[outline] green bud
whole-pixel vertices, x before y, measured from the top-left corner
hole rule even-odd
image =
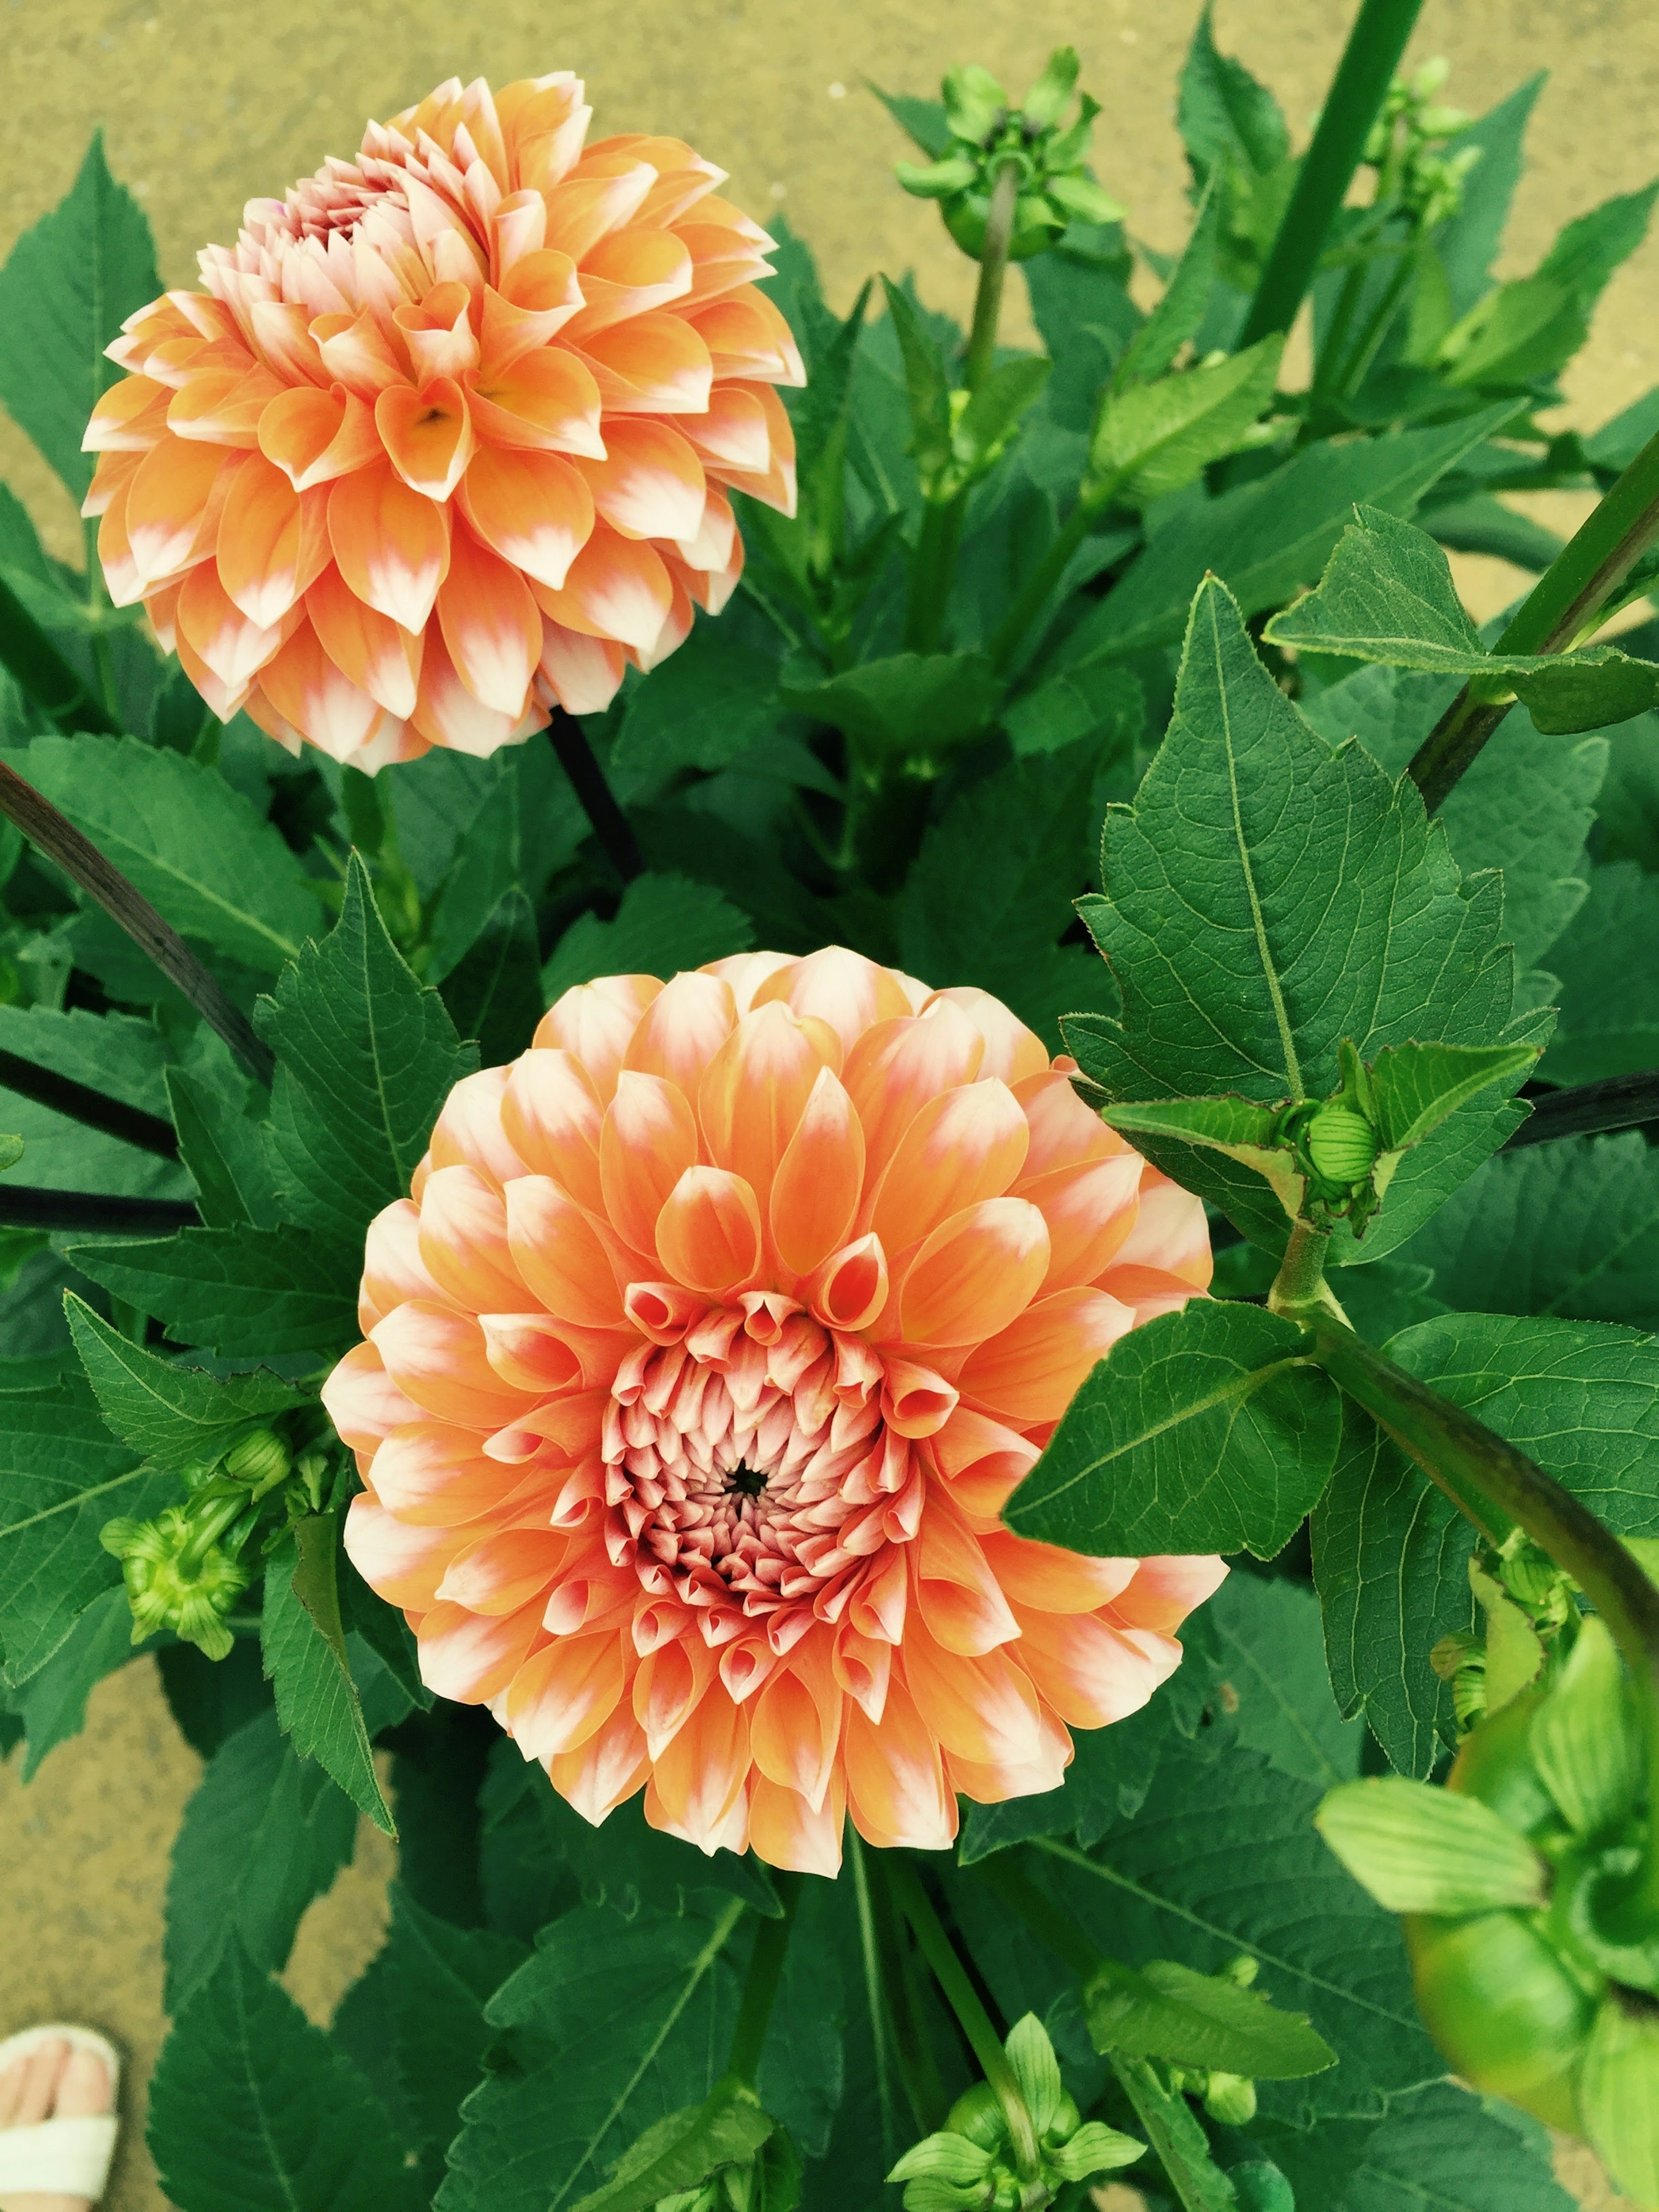
[[[957,2098],[946,2117],[945,2130],[963,2136],[987,2151],[994,2153],[1008,2140],[1007,2121],[1000,2100],[988,2081],[980,2081]]]
[[[1450,63],[1445,57],[1436,57],[1424,62],[1413,73],[1409,82],[1409,92],[1419,100],[1427,100],[1447,82],[1450,72]]]
[[[1339,1101],[1323,1104],[1310,1121],[1304,1138],[1307,1156],[1317,1174],[1328,1183],[1351,1187],[1368,1175],[1378,1155],[1381,1144],[1376,1132],[1365,1118]]]
[[[1227,2178],[1233,2186],[1238,2212],[1296,2212],[1295,2197],[1290,2182],[1278,2166],[1265,2160],[1252,2157],[1249,2162],[1230,2168]]]
[[[1532,1611],[1556,1611],[1565,1592],[1568,1578],[1547,1553],[1517,1530],[1499,1554],[1498,1578],[1512,1597]]]
[[[1534,1846],[1479,1799],[1390,1775],[1344,1784],[1327,1795],[1316,1816],[1316,1826],[1344,1865],[1384,1908],[1398,1912],[1462,1915],[1508,1907],[1537,1906],[1544,1900],[1547,1869]]]
[[[1062,2182],[1076,2182],[1096,2173],[1115,2170],[1132,2163],[1145,2153],[1146,2145],[1098,2122],[1091,2122],[1079,2127],[1063,2146],[1043,2153],[1044,2172]]]
[[[1501,2096],[1551,2126],[1575,2132],[1578,2127],[1572,2087],[1593,2015],[1594,2000],[1582,1977],[1569,1967],[1527,1915],[1498,1911],[1464,1920],[1408,1917],[1403,1925],[1419,2009],[1434,2042],[1454,2070],[1474,2088]]]
[[[1429,106],[1421,110],[1416,118],[1417,127],[1427,139],[1442,139],[1455,136],[1468,127],[1474,118],[1467,112],[1449,106]]]
[[[1256,2115],[1257,2100],[1255,2081],[1248,2078],[1219,2071],[1211,2071],[1203,2097],[1205,2110],[1219,2123],[1236,2127],[1246,2126]]]
[[[1219,1969],[1218,1978],[1224,1979],[1241,1988],[1248,1988],[1253,1985],[1259,1973],[1260,1961],[1253,1954],[1237,1954]]]
[[[289,1451],[283,1439],[270,1429],[258,1429],[240,1438],[222,1461],[222,1473],[234,1480],[246,1485],[259,1498],[287,1478],[291,1464]]]
[[[1052,2122],[1064,2092],[1057,2059],[1048,2034],[1034,2014],[1027,2013],[1016,2023],[1006,2039],[1005,2049],[1037,2136],[1041,2137]]]
[[[1650,2004],[1611,1990],[1600,2008],[1584,2057],[1578,2106],[1584,2130],[1618,2188],[1638,2203],[1659,2203],[1659,2011]]]
[[[104,1525],[100,1542],[122,1562],[123,1577],[134,1620],[134,1644],[167,1628],[216,1661],[228,1656],[234,1641],[223,1620],[249,1578],[240,1565],[213,1541],[202,1543],[203,1526],[189,1509],[171,1505],[152,1522],[138,1522],[123,1517]]]
[[[1006,2170],[999,2169],[992,2200],[993,2212],[1018,2212],[1023,2202],[1024,2191],[1017,2177]]]

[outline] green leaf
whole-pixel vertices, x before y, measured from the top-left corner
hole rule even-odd
[[[1040,397],[1051,374],[1052,364],[1046,357],[1028,356],[1003,362],[994,368],[969,399],[953,428],[952,447],[957,459],[970,478],[981,474],[999,458],[1023,417]]]
[[[1404,1257],[1433,1270],[1434,1293],[1455,1310],[1528,1314],[1659,1328],[1659,1156],[1635,1131],[1601,1137],[1568,1139],[1499,1154],[1485,1164],[1404,1249]]]
[[[1632,860],[1650,872],[1659,870],[1659,714],[1634,718],[1607,735],[1608,763],[1598,803],[1597,858],[1604,861]]]
[[[135,1466],[131,1450],[110,1436],[90,1388],[77,1377],[57,1387],[9,1395],[0,1427],[0,1649],[7,1683],[15,1687],[33,1676],[64,1643],[84,1608],[121,1580],[119,1565],[98,1543],[99,1529],[112,1517],[147,1518],[177,1496],[177,1477],[149,1466]]]
[[[745,915],[710,886],[676,874],[650,873],[636,878],[625,889],[617,915],[607,923],[589,914],[580,917],[565,931],[542,973],[542,992],[549,1005],[574,986],[607,974],[647,973],[668,977],[750,947],[754,928]]]
[[[951,143],[951,134],[942,102],[911,95],[890,95],[872,82],[870,88],[917,146],[933,160],[941,157]]]
[[[1230,163],[1260,175],[1277,167],[1290,152],[1285,119],[1273,94],[1236,58],[1218,53],[1212,33],[1212,6],[1206,2],[1199,16],[1179,82],[1178,125],[1194,176],[1203,185],[1218,168],[1224,173]]]
[[[724,1954],[744,1908],[726,1899],[712,1913],[692,1909],[678,1917],[644,1910],[624,1925],[605,1909],[582,1905],[552,1923],[536,1953],[490,2000],[485,2018],[505,2036],[507,2065],[491,2072],[471,2099],[437,2203],[442,2212],[560,2212],[603,2181],[607,2168],[653,2123],[708,2095],[737,2016],[736,1979]]]
[[[483,1929],[459,1929],[423,1910],[399,1882],[391,1891],[392,1923],[383,1959],[389,1978],[396,2066],[419,2142],[436,2154],[429,2179],[434,2189],[442,2174],[441,2154],[458,2130],[461,2105],[483,2075],[484,2054],[494,2035],[484,2017],[485,2003],[526,1957],[526,1947],[513,1938]]]
[[[137,1656],[131,1640],[132,1618],[125,1589],[117,1588],[97,1598],[80,1616],[67,1638],[42,1668],[11,1698],[12,1708],[21,1722],[26,1747],[20,1778],[25,1784],[32,1780],[49,1751],[81,1732],[85,1724],[88,1698],[99,1682]]]
[[[1006,1523],[1021,1534],[1103,1557],[1249,1550],[1265,1559],[1280,1550],[1325,1486],[1338,1449],[1341,1425],[1340,1395],[1308,1362],[1303,1333],[1295,1324],[1259,1308],[1201,1300],[1121,1337],[1080,1387],[1040,1460],[1003,1509]]]
[[[1180,258],[1167,280],[1162,298],[1128,344],[1115,374],[1114,385],[1120,389],[1134,383],[1150,382],[1162,375],[1170,367],[1180,348],[1196,333],[1208,307],[1215,276],[1224,188],[1213,182],[1205,191],[1195,210],[1194,222]]]
[[[902,361],[911,430],[910,448],[924,487],[949,471],[953,459],[949,377],[939,347],[908,290],[896,286],[884,276],[882,282],[890,319]]]
[[[1460,880],[1438,825],[1426,823],[1414,789],[1395,787],[1356,744],[1331,752],[1261,668],[1231,596],[1212,581],[1195,599],[1170,731],[1131,807],[1112,806],[1103,835],[1102,874],[1109,893],[1079,904],[1122,994],[1122,1019],[1068,1022],[1066,1040],[1088,1079],[1114,1101],[1237,1092],[1262,1103],[1331,1095],[1340,1081],[1338,1047],[1346,1038],[1366,1062],[1386,1047],[1411,1042],[1483,1044],[1502,1040],[1511,1015],[1513,968],[1491,878]],[[1228,1211],[1247,1233],[1270,1243],[1284,1236],[1282,1211],[1254,1176],[1190,1146],[1148,1139],[1150,1157]],[[1477,1163],[1462,1154],[1474,1136],[1502,1141],[1486,1101],[1448,1121],[1409,1164],[1450,1189]]]
[[[1495,2099],[1480,2099],[1457,2085],[1435,2083],[1393,2100],[1384,2119],[1333,2118],[1310,2132],[1258,2122],[1251,2131],[1294,2185],[1297,2203],[1334,2212],[1574,2212],[1575,2202],[1553,2177],[1550,2139],[1541,2125]]]
[[[906,653],[866,661],[817,683],[786,684],[782,696],[787,706],[839,729],[852,738],[879,750],[934,756],[991,726],[1006,689],[983,653],[946,653],[927,655]]]
[[[1364,1733],[1363,1723],[1342,1718],[1334,1697],[1325,1660],[1319,1601],[1301,1582],[1235,1570],[1205,1608],[1205,1620],[1216,1639],[1217,1696],[1229,1714],[1240,1744],[1264,1753],[1285,1773],[1327,1788],[1353,1777],[1358,1770]]]
[[[1212,1972],[1242,1951],[1260,1961],[1259,1989],[1276,2005],[1307,2014],[1314,2031],[1339,2054],[1339,2067],[1295,2083],[1261,2083],[1262,2117],[1291,2117],[1301,2126],[1326,2113],[1381,2112],[1384,2099],[1443,2075],[1444,2068],[1419,2022],[1398,1923],[1360,1892],[1313,1830],[1312,1816],[1322,1794],[1243,1749],[1211,1757],[1194,1746],[1166,1753],[1152,1794],[1133,1822],[1115,1823],[1090,1854],[1045,1854],[1043,1864],[1066,1905],[1102,1948],[1131,1960],[1170,1957],[1200,1972]]]
[[[1098,750],[1115,756],[1127,750],[1143,733],[1146,722],[1145,695],[1131,672],[1103,662],[1060,672],[1008,704],[1001,718],[1013,752],[1021,757],[1052,753],[1085,738],[1093,739]]]
[[[262,1123],[249,1117],[241,1103],[247,1088],[239,1072],[226,1066],[210,1081],[177,1067],[167,1070],[167,1100],[179,1137],[180,1159],[196,1188],[198,1207],[210,1229],[275,1228],[279,1217],[276,1190]]]
[[[152,748],[137,738],[83,735],[35,738],[20,767],[29,781],[87,835],[176,928],[266,975],[295,956],[321,916],[319,901],[300,863],[274,826],[260,819],[246,799],[213,770],[169,750]]]
[[[1143,2058],[1114,2057],[1112,2068],[1134,2112],[1138,2122],[1176,2194],[1183,2212],[1236,2212],[1239,2201],[1231,2180],[1215,2166],[1203,2126],[1182,2095],[1167,2087],[1160,2073]]]
[[[189,1800],[173,1848],[166,1923],[167,2007],[175,2018],[193,1995],[218,1970],[228,1950],[241,1953],[263,1969],[279,1972],[286,1965],[300,1921],[312,1899],[326,1891],[353,1854],[357,1810],[319,1766],[303,1759],[280,1731],[276,1714],[269,1706],[225,1737],[209,1759],[201,1781]]]
[[[1523,168],[1523,142],[1531,112],[1547,76],[1540,70],[1449,143],[1446,151],[1451,155],[1474,146],[1480,158],[1464,179],[1459,207],[1437,231],[1433,245],[1447,276],[1454,313],[1461,315],[1490,288],[1490,268],[1499,250],[1514,192]]]
[[[1094,496],[1125,503],[1147,504],[1188,484],[1211,463],[1236,450],[1272,398],[1284,339],[1274,335],[1238,354],[1148,383],[1129,385],[1107,394],[1091,443],[1089,470]]]
[[[1221,1977],[1199,1974],[1171,1960],[1152,1960],[1139,1971],[1108,1960],[1085,1990],[1085,2007],[1095,2048],[1263,2079],[1297,2079],[1336,2064],[1336,2054],[1310,2029],[1305,2015],[1281,2011],[1258,1992]]]
[[[1559,1022],[1540,1072],[1552,1083],[1572,1085],[1659,1066],[1659,969],[1647,960],[1632,960],[1631,949],[1659,941],[1659,880],[1627,861],[1593,867],[1586,902],[1550,951],[1550,965],[1560,982]]]
[[[156,297],[161,289],[148,222],[134,199],[109,175],[100,133],[95,132],[74,185],[64,201],[20,238],[0,274],[0,399],[79,501],[92,480],[93,457],[81,453],[81,440],[94,403],[121,374],[104,356],[125,317]]]
[[[1478,1046],[1406,1043],[1383,1048],[1367,1071],[1374,1110],[1385,1154],[1418,1145],[1458,1109],[1501,1081],[1513,1085],[1525,1079],[1539,1054],[1534,1046],[1506,1044]]]
[[[161,2051],[150,2087],[148,2138],[168,2201],[182,2212],[413,2212],[415,2194],[386,2112],[351,2063],[238,1946],[185,2008]]]
[[[273,1230],[190,1228],[165,1239],[106,1242],[70,1246],[74,1266],[114,1294],[165,1322],[173,1341],[202,1346],[225,1358],[252,1358],[307,1351],[336,1354],[356,1338],[356,1279],[361,1264],[352,1249],[311,1231],[285,1226]]]
[[[332,1514],[313,1514],[295,1523],[294,1549],[284,1544],[272,1556],[266,1568],[262,1634],[266,1675],[273,1682],[279,1721],[301,1755],[317,1760],[346,1793],[386,1834],[396,1835],[395,1826],[376,1777],[363,1711],[346,1650],[336,1581],[337,1521]]]
[[[308,1404],[307,1395],[269,1372],[222,1380],[158,1358],[123,1337],[73,1292],[64,1301],[76,1346],[110,1430],[136,1453],[179,1469],[211,1466],[248,1425]]]
[[[1393,514],[1411,514],[1424,493],[1443,474],[1511,418],[1514,406],[1507,403],[1449,424],[1366,441],[1314,443],[1269,473],[1172,515],[1107,598],[1077,624],[1064,648],[1067,665],[1103,656],[1116,659],[1180,638],[1194,592],[1211,571],[1228,586],[1246,617],[1286,601],[1319,574],[1358,501]]]
[[[647,2129],[617,2163],[610,2181],[580,2198],[572,2212],[651,2212],[659,2198],[696,2188],[725,2165],[746,2166],[775,2131],[775,2122],[729,2080],[718,2085],[708,2099],[664,2118]]]
[[[453,1085],[476,1066],[475,1050],[459,1041],[438,993],[418,984],[394,948],[377,911],[362,861],[352,857],[341,919],[321,946],[309,943],[256,1011],[256,1026],[278,1057],[269,1127],[278,1183],[291,1219],[353,1240],[385,1206],[405,1196],[438,1113]]]
[[[82,1008],[64,1012],[39,1005],[0,1006],[0,1049],[101,1091],[120,1102],[161,1116],[167,1114],[166,1079],[170,1067],[170,1042],[151,1022],[120,1014],[94,1014]]]
[[[442,981],[441,995],[461,1037],[477,1042],[482,1066],[506,1065],[526,1049],[544,1006],[534,909],[522,890],[514,888],[504,894],[468,951]]]
[[[1213,1098],[1127,1102],[1110,1100],[1098,1105],[1102,1118],[1125,1135],[1152,1138],[1218,1152],[1263,1178],[1270,1186],[1289,1219],[1299,1218],[1305,1200],[1306,1182],[1294,1152],[1279,1135],[1280,1115],[1278,1111],[1236,1096]]]
[[[831,1884],[804,1884],[797,1901],[781,1976],[757,2073],[757,2088],[764,2109],[772,2114],[805,2160],[823,2158],[847,2090],[849,1988],[859,1974],[847,1942],[846,1901]]]
[[[713,772],[728,767],[773,729],[778,719],[776,668],[760,655],[709,624],[699,623],[682,647],[653,670],[629,695],[613,756],[617,773],[629,787],[652,782],[688,767]]]

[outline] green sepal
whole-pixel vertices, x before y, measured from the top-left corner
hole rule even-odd
[[[1642,1772],[1640,1741],[1620,1656],[1605,1623],[1598,1615],[1581,1620],[1573,1646],[1531,1721],[1530,1746],[1534,1765],[1565,1818],[1578,1834],[1593,1837],[1627,1820],[1637,1802]]]
[[[1659,2017],[1650,2006],[1610,1991],[1603,1999],[1584,2055],[1577,2094],[1579,2114],[1585,2132],[1618,2188],[1639,2204],[1659,2203]]]
[[[1316,1826],[1343,1864],[1377,1902],[1391,1911],[1449,1917],[1539,1906],[1545,1899],[1547,1868],[1529,1842],[1474,1796],[1389,1775],[1343,1784],[1325,1796],[1316,1816]]]

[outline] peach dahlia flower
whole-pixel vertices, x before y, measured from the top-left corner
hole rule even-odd
[[[998,1516],[1081,1379],[1121,1334],[1205,1287],[1211,1263],[1203,1211],[1087,1110],[1035,1035],[982,991],[938,991],[837,947],[801,959],[756,952],[674,976],[619,975],[566,992],[516,1063],[470,1076],[449,1097],[412,1189],[369,1229],[357,1346],[333,1370],[323,1398],[363,1474],[344,1539],[358,1570],[410,1619],[431,1688],[489,1708],[573,1805],[594,1823],[643,1786],[647,1820],[705,1849],[750,1847],[774,1865],[834,1874],[845,1813],[871,1843],[942,1848],[956,1832],[957,1793],[986,1802],[1057,1787],[1073,1752],[1068,1727],[1097,1728],[1139,1709],[1182,1657],[1173,1632],[1225,1573],[1216,1558],[1087,1559],[1012,1535]]]
[[[368,771],[441,745],[483,755],[543,726],[553,704],[585,714],[609,703],[629,660],[649,668],[685,638],[696,604],[717,612],[737,583],[743,552],[724,485],[793,512],[793,434],[772,386],[805,381],[787,323],[752,281],[769,274],[768,234],[713,191],[725,174],[676,140],[628,135],[582,148],[590,114],[579,79],[562,72],[504,88],[452,80],[277,200],[250,201],[237,245],[200,254],[205,291],[172,291],[129,319],[109,355],[131,373],[98,401],[83,444],[100,457],[83,513],[100,515],[99,554],[115,603],[139,601],[216,715],[245,710],[294,752],[303,738]]]

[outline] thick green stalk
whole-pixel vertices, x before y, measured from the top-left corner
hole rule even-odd
[[[1532,1113],[1503,1146],[1507,1151],[1572,1135],[1596,1133],[1659,1121],[1659,1069],[1610,1077],[1544,1094],[1531,1101]]]
[[[1650,1740],[1650,1804],[1659,1808],[1659,1592],[1630,1552],[1583,1504],[1534,1462],[1315,1306],[1296,1315],[1311,1337],[1314,1357],[1339,1385],[1375,1418],[1490,1540],[1499,1543],[1516,1523],[1577,1583],[1603,1620],[1633,1673]],[[1644,1867],[1630,1903],[1650,1927],[1659,1914],[1659,1820],[1653,1820]]]
[[[896,1857],[889,1864],[889,1877],[896,1900],[908,1919],[926,1960],[1001,2106],[1007,2120],[1018,2170],[1022,2180],[1030,2180],[1039,2172],[1040,2156],[1034,2123],[1000,2039],[927,1897],[914,1867]]]
[[[1017,211],[1019,172],[1014,162],[1005,162],[995,178],[988,216],[973,316],[963,380],[969,394],[980,389],[993,365],[1006,277]]]
[[[1659,535],[1659,434],[1647,443],[1540,577],[1493,648],[1500,654],[1543,655],[1565,651],[1595,626],[1595,618],[1638,560]],[[1407,771],[1421,793],[1428,812],[1435,813],[1516,702],[1502,677],[1475,677],[1468,682],[1415,755]]]
[[[1238,351],[1274,332],[1288,332],[1312,281],[1330,229],[1364,153],[1364,149],[1419,12],[1421,0],[1364,0],[1237,343]]]
[[[773,1876],[784,1910],[778,1918],[762,1918],[757,1929],[726,2071],[751,2090],[756,2087],[761,2057],[787,1953],[802,1878],[799,1874],[779,1872]]]
[[[899,2154],[890,2078],[890,2020],[885,1998],[875,1911],[864,1848],[849,1819],[845,1827],[847,1856],[852,1876],[859,1924],[860,1953],[871,2029],[884,2168],[892,2166]]]

